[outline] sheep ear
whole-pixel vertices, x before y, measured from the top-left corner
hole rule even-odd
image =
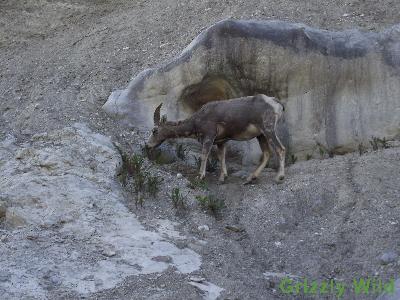
[[[162,105],[162,103],[155,109],[153,119],[154,119],[154,123],[155,125],[159,125],[160,123],[160,112]]]
[[[162,115],[160,122],[160,124],[163,124],[167,122],[167,115]]]

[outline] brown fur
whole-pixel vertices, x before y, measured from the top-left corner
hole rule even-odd
[[[197,138],[203,144],[202,155],[202,164],[200,170],[200,178],[204,178],[207,159],[211,148],[213,144],[218,145],[219,155],[222,164],[220,180],[223,181],[226,175],[225,162],[225,142],[232,140],[249,140],[256,137],[263,152],[263,158],[257,169],[248,177],[247,183],[258,177],[260,173],[267,163],[271,150],[271,146],[275,150],[280,160],[280,166],[277,177],[278,181],[282,181],[284,177],[284,167],[285,149],[276,134],[276,124],[283,112],[283,106],[277,99],[261,95],[210,102],[206,104],[189,118],[178,122],[160,121],[160,111],[161,105],[157,108],[154,114],[155,127],[152,134],[147,143],[148,148],[152,148],[157,146],[165,140],[170,138],[189,137]]]

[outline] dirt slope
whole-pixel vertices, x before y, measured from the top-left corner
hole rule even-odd
[[[0,60],[2,64],[0,71],[0,110],[2,114],[1,129],[21,136],[72,123],[76,120],[85,121],[106,133],[115,127],[99,109],[113,89],[124,87],[130,78],[146,67],[155,65],[172,57],[181,51],[201,30],[219,20],[226,18],[263,19],[277,19],[300,22],[323,28],[335,29],[361,27],[367,30],[379,30],[400,20],[400,3],[394,0],[374,1],[274,1],[177,1],[169,0],[157,2],[152,1],[12,1],[2,0],[0,4]]]
[[[0,140],[9,134],[15,135],[18,143],[26,141],[34,134],[63,128],[78,121],[85,123],[96,132],[102,133],[121,143],[126,149],[137,148],[142,133],[131,135],[103,113],[100,109],[113,89],[124,87],[132,76],[147,67],[156,65],[176,55],[204,28],[223,18],[266,19],[279,19],[298,22],[329,29],[361,27],[366,30],[379,30],[400,21],[400,2],[395,0],[365,1],[240,1],[236,0],[214,1],[16,1],[0,0]],[[215,175],[209,175],[209,188],[227,203],[227,207],[217,219],[204,213],[196,205],[193,190],[184,187],[185,179],[169,179],[157,201],[147,201],[143,209],[136,208],[127,194],[125,201],[126,206],[137,215],[147,229],[156,230],[159,218],[175,221],[176,229],[188,237],[185,241],[174,241],[178,249],[188,247],[202,256],[202,268],[194,273],[225,289],[221,296],[231,299],[261,299],[288,298],[278,292],[277,279],[270,273],[288,273],[292,275],[349,280],[354,276],[378,275],[386,279],[400,272],[398,261],[383,265],[377,258],[388,251],[400,252],[398,212],[399,178],[399,149],[395,148],[369,154],[360,158],[356,154],[325,160],[318,159],[299,163],[288,169],[288,181],[279,187],[271,182],[273,170],[267,170],[257,186],[241,187],[241,178],[231,177],[225,186],[214,185]],[[172,268],[163,273],[128,277],[116,287],[90,295],[94,299],[179,299],[184,295],[191,298],[201,297],[195,288],[188,285],[189,275],[177,274]],[[168,194],[177,183],[188,196],[193,209],[184,214],[177,214],[168,200]],[[182,162],[164,167],[164,171],[181,172],[189,176],[194,169]],[[51,298],[80,298],[77,294],[51,287]],[[239,232],[224,229],[226,225],[235,225]],[[208,225],[209,231],[199,230],[200,225]],[[231,171],[239,171],[237,164]]]

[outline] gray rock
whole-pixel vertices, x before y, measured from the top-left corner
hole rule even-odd
[[[107,257],[112,257],[116,255],[116,252],[114,250],[110,249],[106,249],[104,250],[103,250],[102,254]]]
[[[368,140],[373,136],[392,138],[400,133],[399,125],[400,69],[400,25],[396,25],[381,32],[375,33],[356,30],[334,31],[321,30],[304,25],[279,21],[262,21],[224,20],[206,29],[175,59],[158,68],[145,70],[132,80],[127,89],[113,92],[103,107],[110,114],[129,123],[152,127],[152,114],[157,104],[164,102],[165,113],[173,120],[185,118],[207,101],[231,98],[258,93],[278,97],[286,107],[285,118],[279,129],[283,141],[299,158],[316,150],[316,143],[321,143],[328,149],[341,153],[356,150],[360,142],[369,145]],[[234,143],[247,156],[258,160],[259,151],[257,142]]]
[[[190,277],[189,280],[193,282],[197,282],[200,283],[205,281],[206,279],[202,277]]]
[[[249,172],[249,171],[244,170],[241,170],[237,171],[233,173],[232,172],[232,176],[238,177],[244,179],[248,177],[250,173]]]
[[[387,264],[396,262],[398,258],[398,254],[394,251],[390,251],[383,253],[379,258],[380,263],[383,264]]]
[[[201,231],[209,231],[209,229],[210,231],[209,226],[205,225],[200,225],[199,227],[198,225],[198,230]]]
[[[170,164],[176,161],[177,159],[176,152],[174,148],[168,144],[165,143],[156,149],[150,150],[147,153],[148,158],[157,163],[158,164]]]
[[[172,262],[172,258],[169,256],[157,256],[152,258],[153,261],[162,262],[168,263]]]
[[[15,139],[0,140],[0,160],[6,163],[0,165],[0,190],[3,195],[7,195],[7,208],[4,219],[6,224],[8,240],[6,246],[0,242],[1,253],[0,270],[8,270],[12,279],[12,284],[0,284],[0,294],[7,293],[5,298],[33,298],[43,299],[52,298],[48,291],[57,289],[61,284],[66,291],[82,297],[106,289],[111,289],[129,276],[162,272],[173,266],[178,273],[189,273],[198,269],[201,264],[200,256],[186,247],[179,248],[165,237],[162,232],[147,231],[123,203],[124,191],[116,177],[121,160],[119,153],[109,138],[91,131],[85,124],[75,124],[74,126],[50,132],[46,135],[38,136],[25,144],[16,144]],[[158,256],[171,257],[163,261],[156,261],[151,259]],[[20,159],[15,159],[15,153],[20,153]],[[40,238],[37,238],[37,229],[40,229]]]

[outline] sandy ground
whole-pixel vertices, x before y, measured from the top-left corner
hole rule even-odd
[[[366,30],[378,30],[400,21],[400,3],[394,0],[374,1],[242,1],[235,0],[217,1],[65,1],[4,1],[0,1],[0,89],[2,120],[0,129],[4,132],[12,132],[22,138],[34,133],[71,124],[77,121],[84,121],[106,133],[117,132],[116,125],[106,117],[100,108],[113,89],[124,87],[131,77],[147,67],[156,65],[175,56],[203,29],[224,18],[263,19],[278,19],[298,22],[329,29],[338,29],[360,27]]]
[[[400,21],[400,2],[394,0],[374,1],[240,1],[236,0],[214,1],[4,1],[0,3],[0,139],[10,133],[17,137],[17,142],[27,141],[33,134],[62,128],[77,122],[83,122],[96,131],[111,137],[129,150],[138,140],[105,115],[101,108],[112,90],[125,87],[129,79],[145,68],[159,64],[179,53],[202,29],[223,18],[264,19],[278,19],[299,22],[328,29],[338,29],[360,27],[364,30],[379,30]],[[217,219],[197,209],[178,215],[167,201],[148,201],[143,209],[136,208],[126,195],[125,204],[150,229],[154,227],[156,218],[166,218],[177,223],[176,229],[187,235],[206,240],[207,246],[189,241],[176,242],[178,248],[188,247],[202,256],[202,267],[196,274],[225,289],[222,295],[227,299],[287,299],[287,295],[279,294],[276,279],[266,279],[265,272],[285,273],[313,278],[336,278],[347,282],[354,276],[380,275],[386,279],[400,272],[398,262],[383,266],[376,257],[389,250],[400,252],[398,216],[399,174],[399,151],[395,148],[358,157],[357,153],[327,161],[317,159],[296,164],[288,170],[288,181],[279,187],[271,182],[273,170],[266,171],[258,186],[243,188],[239,177],[231,177],[226,185],[220,186],[214,185],[215,175],[209,175],[209,188],[229,205]],[[171,269],[158,276],[146,275],[128,277],[116,287],[92,295],[92,299],[179,299],[201,297],[195,288],[188,285],[188,275],[177,274]],[[194,169],[181,162],[163,169],[175,175],[179,171],[190,177]],[[79,295],[52,290],[54,298],[79,298]],[[197,229],[203,224],[211,229],[205,232]],[[239,231],[226,230],[227,225],[235,226]],[[165,190],[159,199],[166,199],[169,190]],[[175,178],[166,188],[172,188],[176,183]],[[168,290],[163,294],[157,294],[158,289]],[[241,168],[234,165],[233,173]]]

